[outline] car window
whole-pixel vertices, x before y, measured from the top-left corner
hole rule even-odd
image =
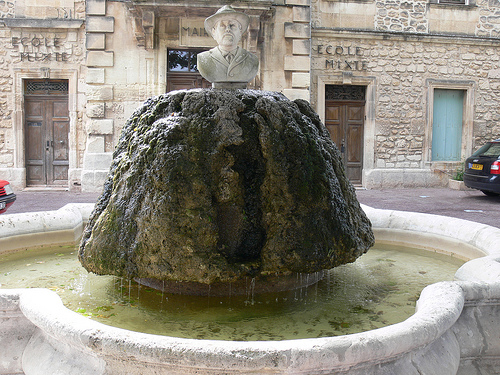
[[[474,154],[474,156],[484,156],[499,157],[500,155],[500,143],[488,143],[482,147],[477,151]]]

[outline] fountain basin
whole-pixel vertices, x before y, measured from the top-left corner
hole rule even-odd
[[[377,242],[419,244],[419,248],[447,253],[465,260],[473,259],[460,268],[456,275],[457,281],[433,284],[423,289],[415,314],[403,322],[379,329],[351,335],[316,339],[289,340],[276,342],[238,342],[184,339],[133,332],[107,326],[88,319],[65,308],[56,293],[43,289],[0,290],[0,345],[7,350],[0,352],[0,374],[22,373],[27,374],[155,374],[159,373],[180,374],[297,373],[318,374],[322,373],[353,374],[479,374],[481,370],[493,372],[500,370],[500,285],[499,281],[500,269],[500,230],[485,225],[439,216],[363,208],[372,222]],[[0,220],[0,251],[13,251],[40,243],[37,237],[46,243],[69,242],[77,239],[93,205],[67,205],[60,210],[42,213],[5,215]]]

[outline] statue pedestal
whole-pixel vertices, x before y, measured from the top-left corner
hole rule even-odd
[[[246,89],[247,87],[247,82],[212,82],[212,87],[216,89]]]

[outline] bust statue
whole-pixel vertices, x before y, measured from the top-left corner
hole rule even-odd
[[[231,6],[227,5],[219,9],[216,13],[205,20],[205,30],[217,41],[218,46],[208,51],[198,54],[197,59],[197,64],[200,74],[206,79],[211,82],[214,88],[246,88],[247,83],[254,78],[257,73],[259,64],[258,57],[242,48],[237,45],[248,28],[249,20],[249,16],[241,12],[235,11]]]

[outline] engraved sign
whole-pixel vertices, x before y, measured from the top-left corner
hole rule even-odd
[[[52,61],[61,62],[68,62],[72,54],[64,46],[66,35],[60,35],[52,33],[23,33],[17,36],[12,36],[10,41],[11,45],[18,53],[19,60],[22,62],[48,62]]]
[[[204,27],[204,19],[197,19],[181,18],[179,25],[180,46],[187,47],[212,47],[216,46],[216,42],[206,31]]]
[[[368,61],[364,59],[364,49],[357,46],[349,46],[330,44],[318,44],[312,48],[318,56],[322,56],[326,57],[324,67],[327,69],[331,69],[345,71],[366,71],[368,67]]]

